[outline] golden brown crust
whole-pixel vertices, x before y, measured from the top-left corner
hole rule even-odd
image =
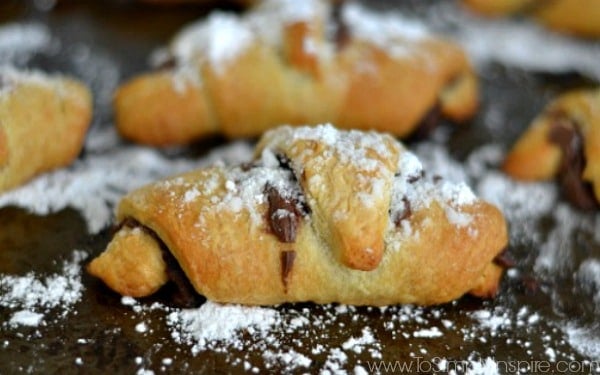
[[[484,15],[491,16],[502,16],[518,14],[527,14],[536,19],[543,24],[550,28],[563,32],[580,36],[594,38],[600,37],[600,3],[595,0],[462,0],[468,7]]]
[[[557,175],[562,154],[560,147],[551,141],[550,132],[553,125],[557,120],[557,116],[566,118],[573,123],[583,138],[583,150],[586,163],[581,178],[593,185],[596,199],[600,201],[600,163],[596,162],[600,159],[600,90],[583,90],[570,92],[562,95],[549,104],[545,109],[532,123],[530,127],[521,137],[507,156],[503,165],[503,170],[515,178],[527,180],[543,180],[552,178]]]
[[[177,61],[177,45],[199,43],[188,36],[195,31],[185,30],[173,40],[177,68],[142,75],[118,89],[115,102],[116,124],[121,133],[130,140],[157,145],[188,143],[216,130],[229,137],[254,137],[275,126],[282,124],[301,125],[331,122],[342,128],[372,129],[390,132],[399,136],[409,135],[429,111],[440,103],[444,116],[456,121],[464,121],[473,115],[478,105],[477,79],[464,53],[456,44],[427,35],[390,37],[385,46],[354,35],[351,30],[338,44],[330,34],[331,27],[336,25],[329,13],[329,7],[315,0],[324,10],[315,12],[315,16],[309,20],[280,21],[272,35],[281,34],[281,43],[269,42],[251,26],[246,31],[252,35],[248,39],[235,57],[219,62],[210,61],[214,56],[205,48]],[[196,93],[173,99],[174,89],[167,82],[187,82],[186,89]],[[265,12],[260,6],[245,16],[234,20],[243,29],[250,18]],[[193,104],[193,95],[203,98],[202,104]],[[215,15],[197,28],[202,28],[219,17]],[[167,116],[177,116],[176,121],[166,121]],[[214,36],[203,36],[196,39],[204,41]],[[192,79],[189,75],[190,71],[197,76]],[[184,130],[194,128],[195,132]]]
[[[89,264],[87,270],[91,274],[101,278],[106,285],[113,289],[118,288],[123,295],[138,297],[146,296],[152,294],[168,281],[166,270],[166,265],[163,260],[160,248],[154,239],[139,228],[121,228],[104,253]],[[134,279],[128,275],[135,275]]]
[[[358,203],[347,202],[352,209],[342,216],[342,226],[334,220],[340,208],[334,206],[315,207],[315,201],[322,203],[318,194],[305,192],[310,212],[299,220],[292,243],[283,241],[272,232],[266,219],[269,202],[255,196],[256,191],[243,186],[264,183],[265,173],[280,173],[265,167],[243,172],[217,167],[192,172],[144,187],[126,196],[118,206],[117,221],[132,218],[153,231],[175,257],[192,284],[199,293],[214,301],[266,305],[286,302],[309,301],[320,303],[338,302],[361,305],[383,305],[399,303],[436,304],[451,301],[471,291],[482,296],[495,295],[501,274],[492,261],[507,243],[506,223],[499,210],[490,204],[477,200],[458,205],[435,199],[424,205],[413,204],[413,208],[400,225],[390,222],[390,194],[383,181],[381,201],[387,201],[382,210],[380,202],[367,199],[366,207],[372,206],[379,216],[371,221],[369,211],[358,210]],[[384,244],[379,261],[369,272],[339,260],[347,236],[367,245],[372,237]],[[324,147],[322,156],[311,153],[306,138],[297,139],[289,128],[280,132],[279,137],[298,140],[286,152],[295,175],[301,170],[310,170],[310,165],[299,164],[305,150],[310,156],[309,162],[330,153],[339,163],[345,156],[327,148],[328,142],[314,141]],[[343,162],[316,179],[331,179],[321,188],[338,187],[331,199],[354,199],[362,193],[357,190],[358,181],[341,183],[330,172],[344,175],[346,166]],[[280,144],[267,134],[257,152],[266,144],[272,147]],[[120,282],[127,285],[140,281],[132,272]],[[364,237],[354,236],[350,229],[365,226]],[[340,230],[337,242],[329,237],[332,232],[326,225]],[[129,289],[113,283],[112,288],[124,295]],[[294,259],[284,266],[282,260],[291,251]],[[364,195],[378,196],[378,188],[372,194],[362,185]],[[251,174],[251,179],[236,183],[245,173]],[[395,149],[398,155],[406,152],[397,143]],[[120,242],[122,237],[116,236],[112,242]],[[387,163],[397,163],[393,156]],[[365,260],[359,257],[357,262],[362,265]],[[379,221],[385,222],[383,233]],[[100,271],[95,275],[104,278]],[[386,136],[380,139],[385,144]]]
[[[82,148],[86,132],[91,120],[91,95],[88,89],[81,83],[67,78],[46,76],[41,73],[25,73],[11,70],[8,86],[0,96],[0,192],[16,187],[39,173],[70,164],[77,156]]]

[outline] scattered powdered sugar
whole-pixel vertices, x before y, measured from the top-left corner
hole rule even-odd
[[[8,322],[8,326],[27,326],[34,327],[39,326],[43,319],[44,315],[40,313],[33,312],[28,310],[22,310],[14,313]]]
[[[14,64],[23,65],[36,53],[43,52],[56,47],[57,41],[54,40],[48,27],[39,23],[7,23],[0,26],[0,65],[7,64]]]
[[[346,25],[348,25],[350,34],[355,38],[369,42],[381,48],[389,53],[393,56],[404,56],[414,54],[415,50],[411,43],[420,42],[426,38],[431,37],[431,34],[426,26],[422,22],[408,18],[397,12],[390,12],[382,14],[371,11],[364,7],[355,3],[350,3],[342,8],[342,19]]]
[[[597,62],[600,58],[600,43],[593,40],[586,40],[559,34],[540,25],[532,20],[524,18],[506,18],[492,19],[468,13],[454,2],[441,2],[436,6],[432,7],[428,16],[433,24],[447,33],[463,46],[475,63],[480,64],[486,64],[490,62],[496,62],[506,65],[537,71],[562,73],[576,71],[595,79],[600,79],[600,66]]]
[[[321,0],[300,1],[286,0],[266,0],[242,15],[217,11],[212,13],[205,19],[200,20],[185,27],[177,34],[168,48],[159,50],[152,55],[155,65],[173,57],[176,63],[174,82],[176,89],[181,90],[188,84],[201,84],[198,65],[207,61],[217,74],[224,74],[226,67],[235,59],[244,53],[254,44],[263,43],[274,48],[282,48],[286,26],[298,22],[328,22],[331,5]],[[430,35],[426,26],[417,20],[411,20],[396,12],[383,14],[374,12],[357,4],[342,4],[341,16],[351,36],[376,45],[393,56],[407,56],[415,55],[415,45]],[[313,55],[329,58],[335,49],[333,38],[327,36],[324,41],[308,37],[303,41],[306,51]]]
[[[171,50],[174,56],[181,62],[196,61],[202,61],[205,55],[211,64],[218,72],[222,72],[224,66],[230,61],[246,50],[249,45],[254,41],[254,37],[250,29],[236,15],[222,12],[214,12],[207,19],[188,26],[181,31],[173,42]],[[188,65],[184,63],[183,66]]]
[[[3,93],[4,94],[8,93],[16,86],[22,83],[27,83],[46,86],[50,86],[55,85],[57,81],[52,79],[52,77],[40,71],[34,70],[21,70],[16,68],[12,65],[0,65],[0,99]]]
[[[84,287],[81,281],[81,263],[87,258],[87,253],[80,251],[74,251],[70,260],[63,262],[61,273],[41,277],[32,272],[22,276],[0,274],[0,307],[16,310],[6,324],[13,325],[19,325],[36,326],[45,322],[46,314],[55,309],[60,308],[59,317],[64,318],[81,298]]]
[[[243,347],[243,341],[240,337],[236,337],[242,329],[246,330],[254,337],[264,337],[270,332],[272,328],[281,325],[282,319],[279,312],[273,309],[257,307],[247,307],[236,305],[222,305],[208,301],[196,309],[185,309],[172,312],[168,315],[167,324],[176,328],[172,336],[176,341],[193,343],[192,352],[197,353],[215,347],[224,341],[233,347]]]
[[[455,183],[444,179],[439,175],[430,175],[413,153],[404,150],[400,156],[398,163],[398,171],[394,177],[390,210],[393,224],[406,215],[407,211],[425,209],[433,202],[440,204],[445,211],[448,221],[459,227],[468,226],[472,220],[471,216],[461,211],[461,207],[475,202],[477,198],[465,182]],[[404,225],[402,235],[412,234],[412,228]]]
[[[155,149],[131,145],[120,145],[114,148],[109,144],[115,137],[103,136],[107,143],[98,143],[94,145],[105,152],[99,153],[91,150],[69,167],[41,175],[25,185],[0,196],[0,207],[14,205],[26,208],[35,213],[43,215],[69,207],[79,210],[86,221],[90,232],[97,233],[111,222],[113,209],[124,194],[140,186],[170,175],[219,162],[229,162],[234,163],[248,160],[252,149],[246,142],[235,142],[216,149],[200,161],[186,158],[170,158]],[[114,133],[113,128],[94,132],[102,137],[102,132]]]
[[[567,335],[570,344],[577,350],[584,355],[592,359],[597,360],[600,356],[600,328],[596,325],[591,327],[575,324],[577,323],[567,322],[563,328]],[[599,369],[597,367],[595,371],[596,373]]]

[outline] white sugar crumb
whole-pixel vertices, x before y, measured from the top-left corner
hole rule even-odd
[[[433,327],[428,329],[426,328],[413,332],[413,336],[417,338],[435,338],[443,336],[443,332],[441,332],[438,327]]]
[[[148,325],[144,322],[139,322],[135,327],[136,332],[140,333],[144,333],[148,331]]]
[[[87,257],[87,253],[80,251],[74,251],[70,260],[64,262],[60,273],[41,277],[32,272],[23,276],[7,275],[0,274],[0,307],[11,309],[22,309],[14,313],[9,323],[13,325],[19,324],[33,326],[44,322],[45,314],[55,310],[60,309],[57,315],[62,319],[71,312],[74,306],[81,298],[84,289],[81,279],[81,263]]]
[[[357,353],[361,353],[367,345],[372,345],[377,342],[372,332],[369,327],[365,327],[362,331],[362,336],[357,338],[353,337],[343,343],[341,347],[345,350],[351,350]]]
[[[11,326],[20,326],[18,325],[36,327],[43,321],[44,315],[40,313],[33,312],[28,310],[22,310],[14,313],[9,320],[8,323]]]
[[[312,361],[311,359],[304,355],[299,353],[292,349],[288,351],[278,351],[266,350],[262,356],[267,364],[279,364],[286,369],[307,368],[311,365]]]

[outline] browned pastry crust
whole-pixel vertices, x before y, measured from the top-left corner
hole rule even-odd
[[[503,166],[504,171],[516,178],[526,180],[547,180],[560,176],[568,198],[577,205],[583,208],[595,208],[595,204],[588,199],[600,201],[600,127],[600,89],[568,92],[555,100],[537,117],[508,154]],[[591,194],[585,194],[587,188]]]
[[[363,305],[383,305],[400,303],[435,304],[447,302],[468,293],[489,298],[496,293],[502,269],[494,260],[507,244],[506,223],[497,208],[476,198],[466,186],[452,184],[427,176],[417,159],[390,136],[374,133],[339,131],[328,125],[315,128],[279,128],[268,132],[257,146],[255,162],[238,167],[215,167],[194,171],[146,186],[127,195],[120,203],[116,214],[120,228],[105,252],[91,262],[87,270],[120,294],[141,297],[158,290],[168,278],[161,252],[172,254],[197,292],[214,301],[260,305],[302,301],[322,303],[336,302]]]
[[[254,137],[275,126],[282,124],[313,124],[332,122],[343,128],[375,129],[403,136],[409,135],[432,108],[439,107],[443,116],[458,122],[468,119],[477,109],[477,80],[464,53],[457,45],[430,35],[421,27],[399,18],[392,20],[354,5],[342,5],[333,12],[329,3],[317,0],[299,2],[268,0],[242,16],[214,12],[209,18],[187,28],[175,37],[170,47],[169,68],[143,74],[123,84],[116,92],[114,103],[117,127],[123,136],[134,141],[155,145],[184,144],[210,134],[221,133],[228,137]]]
[[[524,14],[529,15],[548,27],[564,32],[581,36],[586,37],[596,38],[600,37],[600,3],[596,0],[462,0],[468,7],[482,14],[489,16],[502,16],[520,14]]]
[[[0,193],[22,184],[37,174],[70,164],[77,156],[82,148],[85,135],[91,119],[91,93],[82,83],[69,78],[58,76],[49,76],[39,72],[18,71],[13,68],[0,67]]]

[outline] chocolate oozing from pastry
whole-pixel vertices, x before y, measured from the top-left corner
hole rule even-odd
[[[412,210],[410,202],[406,196],[405,195],[402,199],[403,205],[404,203],[404,208],[402,211],[398,213],[394,219],[394,223],[397,227],[401,226],[402,221],[408,219],[412,214]]]
[[[264,187],[268,202],[267,219],[271,230],[282,243],[291,243],[295,242],[297,234],[297,229],[299,225],[302,214],[299,208],[299,201],[292,197],[287,197],[282,194],[273,186],[268,184]]]
[[[548,136],[550,141],[555,144],[561,149],[562,157],[558,173],[558,178],[560,182],[562,192],[566,199],[578,208],[585,210],[594,210],[600,207],[595,198],[591,184],[583,180],[582,177],[586,162],[584,153],[583,142],[583,137],[579,131],[575,121],[562,112],[556,112],[549,115],[553,118]]]
[[[284,288],[287,294],[288,279],[291,272],[293,268],[294,262],[296,258],[296,252],[293,250],[290,250],[281,252],[281,273],[282,281]]]
[[[413,132],[409,137],[411,141],[417,141],[425,139],[429,137],[435,130],[439,125],[443,117],[442,114],[440,102],[436,102],[431,109],[427,111],[415,128]]]
[[[189,308],[201,305],[204,299],[201,295],[197,293],[174,256],[169,251],[166,245],[154,231],[136,220],[132,218],[127,218],[117,226],[117,232],[121,227],[135,228],[139,228],[152,237],[159,244],[164,262],[166,263],[166,272],[169,279],[174,287],[174,293],[170,296],[172,301],[176,306]]]
[[[350,40],[350,33],[348,25],[344,21],[341,13],[343,8],[344,0],[337,0],[333,2],[332,13],[332,26],[333,31],[332,33],[334,42],[337,50],[341,50],[347,45]]]
[[[508,248],[506,248],[496,256],[493,260],[495,264],[504,268],[512,268],[516,266],[516,262],[514,258],[512,257],[508,251]]]

